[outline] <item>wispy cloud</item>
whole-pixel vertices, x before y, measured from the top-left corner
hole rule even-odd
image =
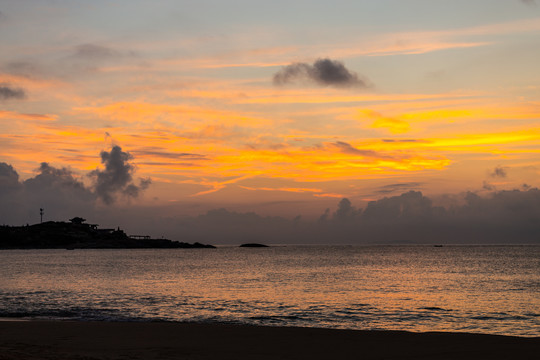
[[[52,121],[56,119],[56,116],[44,114],[38,114],[20,113],[12,111],[6,111],[0,110],[0,118],[5,119],[13,119],[11,120],[19,119],[24,120],[47,121]]]
[[[379,113],[371,110],[364,110],[360,113],[366,116],[371,119],[374,119],[374,121],[371,125],[371,127],[376,128],[384,128],[388,129],[391,133],[396,134],[400,134],[409,131],[410,127],[409,123],[405,121],[395,118],[390,117],[386,117]]]
[[[233,184],[238,182],[252,177],[257,174],[251,174],[249,175],[241,176],[234,178],[222,181],[214,181],[204,180],[196,182],[189,181],[186,183],[195,183],[209,187],[210,189],[198,192],[192,195],[194,197],[210,194],[218,191],[224,189],[228,185]]]
[[[523,33],[540,31],[540,18],[532,18],[477,26],[445,30],[420,31],[388,33],[376,36],[373,40],[363,43],[359,46],[344,46],[340,44],[328,46],[326,50],[329,55],[342,58],[347,58],[361,56],[383,56],[424,54],[444,50],[473,48],[491,45],[499,40],[490,38],[495,35],[504,34]],[[523,1],[529,5],[534,5],[535,1]],[[477,39],[480,35],[485,38]]]
[[[379,187],[375,192],[379,194],[389,194],[397,192],[403,192],[411,190],[419,190],[419,189],[422,185],[422,183],[418,182],[408,182],[406,183],[396,183],[384,185]]]
[[[341,152],[346,154],[357,155],[365,157],[384,158],[388,158],[388,156],[384,155],[372,150],[363,149],[359,149],[354,147],[350,144],[346,142],[341,141],[337,141],[337,142],[330,144],[332,146],[336,148]]]
[[[75,47],[74,56],[85,59],[92,59],[109,58],[119,54],[118,52],[108,47],[100,45],[88,43],[86,44],[82,44]]]

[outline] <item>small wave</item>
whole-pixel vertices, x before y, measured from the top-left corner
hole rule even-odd
[[[454,311],[450,309],[446,309],[439,307],[421,307],[418,309],[423,310],[436,311],[445,312],[449,312]]]
[[[62,320],[93,321],[131,321],[148,320],[143,318],[135,316],[130,316],[114,310],[108,309],[73,308],[71,309],[40,309],[36,310],[28,309],[22,310],[16,309],[5,311],[0,311],[0,317],[18,319],[39,319]]]
[[[512,315],[504,316],[497,316],[483,315],[481,316],[475,316],[471,317],[471,319],[478,320],[483,320],[487,321],[492,320],[502,321],[507,320],[524,320],[527,318],[522,316],[517,315],[511,316]]]

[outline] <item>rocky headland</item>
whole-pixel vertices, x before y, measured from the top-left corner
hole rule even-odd
[[[197,243],[189,243],[174,241],[167,239],[155,239],[148,236],[130,236],[120,229],[101,229],[96,225],[85,223],[85,219],[75,217],[68,222],[50,221],[32,225],[20,226],[0,226],[0,249],[123,249],[146,248],[214,248],[214,246]]]

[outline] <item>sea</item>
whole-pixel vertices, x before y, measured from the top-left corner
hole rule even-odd
[[[290,326],[347,329],[465,332],[522,336],[540,336],[540,246],[274,246],[266,248],[243,248],[235,246],[224,246],[213,249],[54,250],[0,250],[0,318],[14,320],[42,319],[88,321],[158,321],[247,324],[271,326]]]

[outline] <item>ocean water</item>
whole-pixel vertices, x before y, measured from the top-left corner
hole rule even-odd
[[[540,336],[540,246],[285,246],[265,248],[222,247],[215,249],[74,250],[0,250],[0,318],[138,321],[182,321],[234,323],[281,326],[299,326],[356,329],[386,329],[416,331],[453,331],[528,336]]]

